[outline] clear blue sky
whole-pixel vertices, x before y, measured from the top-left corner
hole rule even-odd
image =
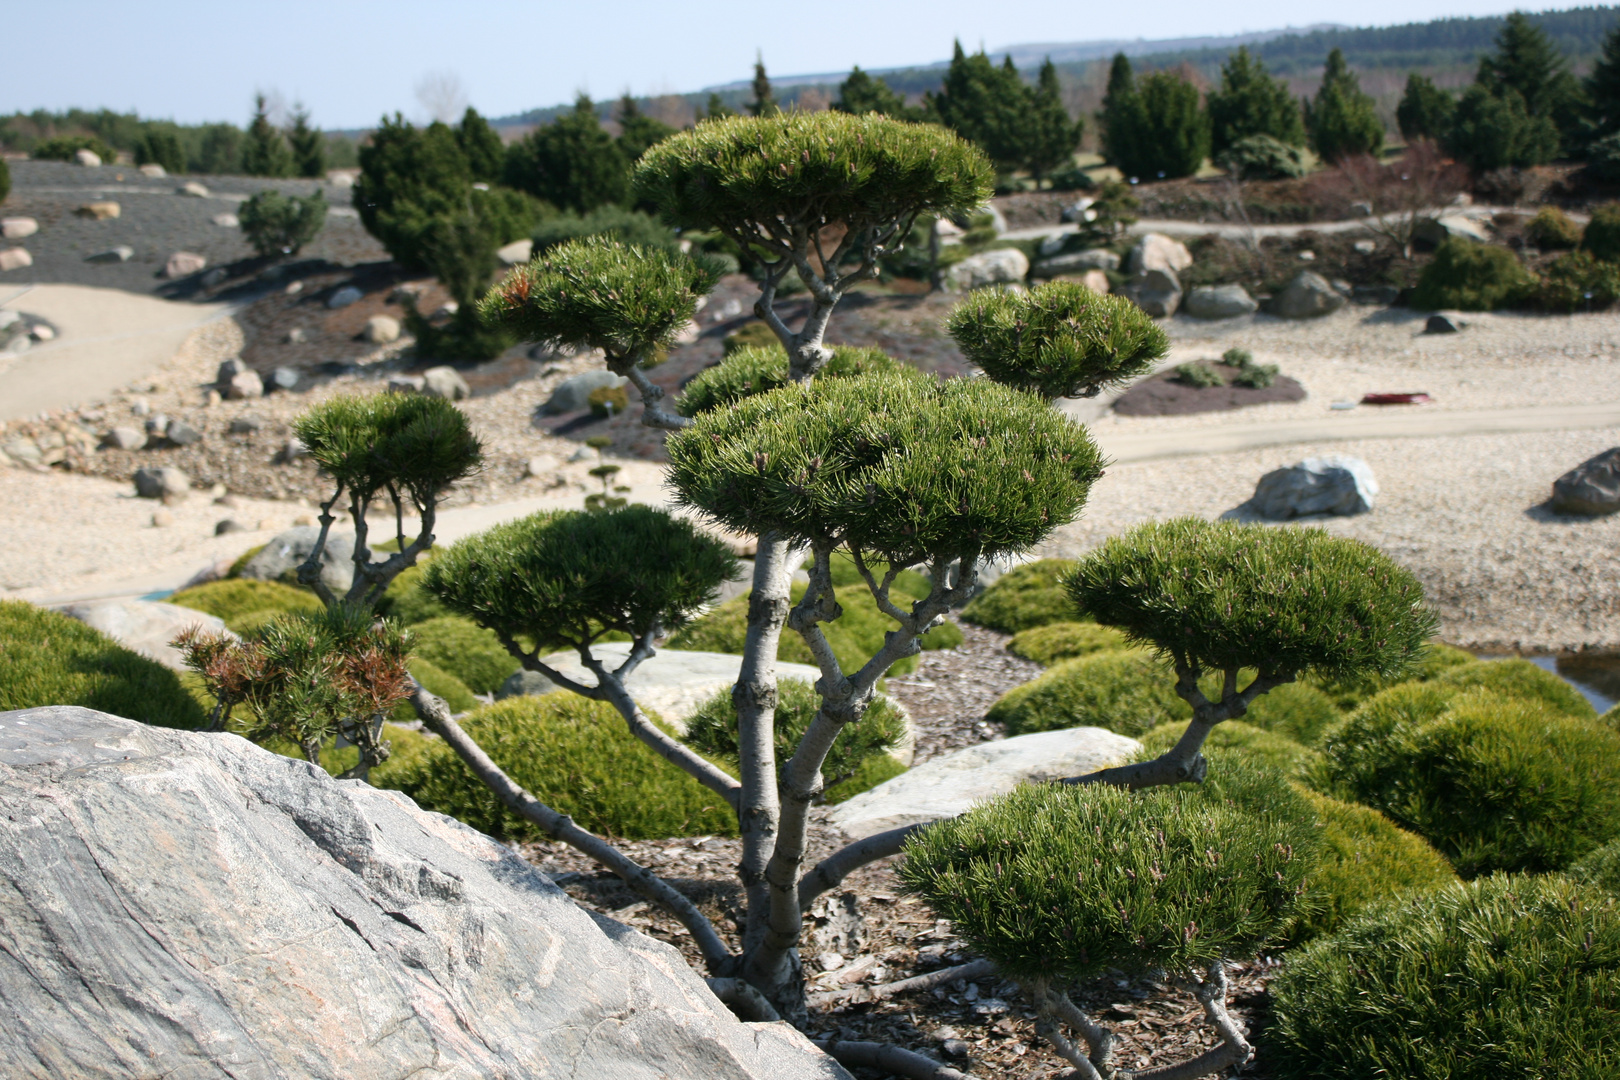
[[[1487,0],[1255,0],[1239,5],[1193,0],[1111,3],[1064,0],[817,0],[811,4],[776,0],[629,0],[427,3],[416,0],[270,0],[258,4],[232,0],[5,0],[0,5],[0,29],[8,43],[0,73],[0,111],[107,107],[186,122],[226,119],[244,123],[256,89],[278,90],[287,101],[303,100],[323,128],[367,127],[394,109],[422,118],[417,88],[430,73],[452,73],[477,109],[493,117],[564,102],[583,89],[597,97],[690,90],[748,77],[757,47],[773,75],[901,66],[948,58],[953,38],[992,49],[1018,43],[1218,35],[1323,22],[1383,26],[1447,16],[1501,14],[1515,5]]]

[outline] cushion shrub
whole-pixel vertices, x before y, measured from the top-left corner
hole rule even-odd
[[[1591,852],[1568,869],[1565,873],[1576,880],[1595,885],[1612,894],[1620,895],[1620,840],[1615,840]]]
[[[1166,721],[1189,718],[1192,710],[1175,694],[1174,679],[1168,668],[1146,651],[1122,650],[1089,655],[1055,664],[1037,678],[1007,692],[987,711],[987,720],[1005,724],[1010,736],[1080,726],[1101,727],[1133,738]]]
[[[869,757],[860,763],[849,778],[826,788],[823,793],[823,801],[828,804],[837,804],[874,787],[907,771],[907,767],[894,757],[886,754]]]
[[[1078,565],[1073,559],[1043,559],[1010,569],[962,609],[962,617],[967,621],[992,630],[1012,634],[1038,626],[1077,619],[1075,606],[1062,584]]]
[[[1499,870],[1541,872],[1561,869],[1620,834],[1620,736],[1593,722],[1565,716],[1539,703],[1434,682],[1396,686],[1371,700],[1324,740],[1322,772],[1309,774],[1315,786],[1379,809],[1400,825],[1428,839],[1467,879]]]
[[[1315,746],[1325,733],[1341,721],[1344,716],[1327,694],[1306,682],[1298,681],[1279,686],[1257,698],[1242,719],[1254,727],[1286,737],[1306,746]],[[1218,686],[1212,680],[1205,688],[1206,696],[1218,693]],[[1251,675],[1245,671],[1242,677],[1245,682]]]
[[[1620,732],[1620,704],[1617,704],[1602,714],[1598,719],[1599,722],[1610,729]]]
[[[1303,764],[1316,756],[1312,750],[1286,735],[1268,731],[1245,722],[1233,720],[1220,723],[1212,729],[1205,743],[1207,756],[1210,749],[1243,756],[1252,761],[1286,774],[1296,773]],[[1141,735],[1144,759],[1155,757],[1173,747],[1186,730],[1190,721],[1183,720],[1159,725]]]
[[[278,582],[236,578],[210,582],[178,591],[167,598],[167,602],[221,618],[232,631],[245,635],[254,633],[275,614],[314,611],[321,607],[320,601],[312,592]]]
[[[226,575],[226,579],[238,579],[248,563],[268,545],[262,544],[249,549],[241,554],[232,564]]]
[[[494,633],[467,619],[457,616],[442,616],[413,625],[411,629],[415,637],[412,655],[426,660],[455,677],[476,693],[492,693],[499,689],[505,679],[519,669],[520,663],[508,653]]]
[[[1565,254],[1553,261],[1541,283],[1539,297],[1541,305],[1548,310],[1566,313],[1605,308],[1620,298],[1620,264],[1598,260],[1589,251],[1573,251]]]
[[[515,781],[544,803],[597,833],[632,839],[736,833],[736,818],[722,798],[667,762],[633,736],[612,706],[564,692],[537,696],[518,696],[481,708],[460,720],[463,727]],[[534,840],[542,835],[537,828],[508,810],[444,743],[434,742],[421,756],[388,770],[385,780],[424,807],[450,815],[492,836]]]
[[[1120,631],[1094,623],[1074,622],[1056,622],[1022,631],[1007,642],[1006,649],[1016,655],[1048,667],[1059,661],[1105,651],[1116,651],[1127,648],[1128,643]]]
[[[1281,1080],[1361,1080],[1368,1077],[1398,1077],[1404,1080],[1488,1080],[1509,1076],[1600,1080],[1620,1073],[1620,904],[1594,887],[1561,877],[1493,876],[1383,903],[1355,917],[1337,933],[1297,950],[1270,987],[1274,1018],[1259,1053]]]
[[[1480,661],[1450,667],[1435,678],[1438,683],[1463,689],[1479,688],[1493,694],[1539,703],[1557,712],[1576,718],[1593,719],[1597,716],[1595,709],[1579,691],[1553,673],[1525,659],[1511,658],[1502,660]]]
[[[202,726],[207,714],[201,702],[188,691],[177,672],[121,646],[110,638],[65,615],[19,601],[0,601],[0,712],[51,705],[82,706],[161,727],[192,729]]]
[[[1598,207],[1593,211],[1582,236],[1581,247],[1598,260],[1611,263],[1620,262],[1620,203],[1609,203]]]
[[[1581,240],[1581,229],[1563,210],[1555,206],[1542,206],[1525,228],[1526,237],[1539,248],[1546,250],[1563,250],[1575,248]]]
[[[1328,695],[1338,709],[1348,712],[1358,707],[1371,697],[1397,683],[1374,675],[1353,679],[1327,679],[1312,673],[1302,677],[1300,681],[1316,687]],[[1431,642],[1425,650],[1416,667],[1397,682],[1426,681],[1457,665],[1474,662],[1476,658],[1464,650],[1437,642]]]
[[[379,613],[394,618],[407,625],[413,625],[437,618],[453,615],[452,611],[435,596],[420,586],[427,559],[423,558],[415,565],[401,572],[390,584],[378,606]]]
[[[1433,259],[1423,270],[1411,298],[1411,307],[1422,310],[1455,309],[1467,311],[1488,311],[1522,302],[1533,295],[1537,282],[1509,248],[1450,236],[1440,244]]]
[[[443,699],[453,714],[465,713],[478,707],[481,703],[461,680],[428,661],[414,656],[407,664],[407,670],[427,691]],[[396,723],[414,723],[417,718],[414,710],[408,701],[402,701],[393,709],[392,716]]]

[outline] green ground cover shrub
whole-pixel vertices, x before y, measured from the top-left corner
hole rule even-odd
[[[1466,311],[1487,311],[1520,303],[1534,295],[1537,282],[1509,248],[1451,236],[1439,245],[1433,259],[1423,270],[1411,296],[1411,306],[1420,310],[1456,309]]]
[[[1189,718],[1192,709],[1175,694],[1174,677],[1166,666],[1144,650],[1125,650],[1094,654],[1056,663],[1039,677],[1007,692],[987,711],[987,720],[1006,724],[1009,736],[1081,726],[1098,726],[1134,738],[1164,722]]]
[[[995,631],[1012,634],[1038,626],[1076,619],[1075,607],[1062,584],[1078,564],[1072,559],[1043,559],[1010,569],[962,609],[961,615],[964,620]]]
[[[1369,699],[1384,690],[1401,682],[1426,681],[1457,665],[1475,662],[1476,658],[1464,650],[1436,642],[1430,642],[1412,671],[1395,681],[1372,676],[1350,679],[1327,679],[1313,673],[1303,676],[1301,681],[1313,686],[1327,694],[1337,708],[1345,712],[1352,711]]]
[[[1243,721],[1223,721],[1212,730],[1205,744],[1206,752],[1211,749],[1229,754],[1240,754],[1249,760],[1290,776],[1316,756],[1312,750],[1289,737],[1257,727]],[[1143,747],[1143,761],[1158,756],[1175,744],[1185,732],[1190,721],[1178,721],[1158,725],[1140,736]]]
[[[191,729],[203,726],[207,711],[182,682],[179,674],[122,646],[106,636],[65,615],[18,601],[0,601],[0,712],[51,705],[76,705],[163,727]]]
[[[1612,263],[1620,262],[1620,203],[1608,203],[1594,209],[1582,235],[1581,248],[1599,260]]]
[[[1098,652],[1115,651],[1127,648],[1128,644],[1123,634],[1116,630],[1093,623],[1073,622],[1058,622],[1035,627],[1016,634],[1007,643],[1006,648],[1013,654],[1046,666]]]
[[[1538,703],[1567,716],[1584,719],[1596,719],[1596,710],[1578,690],[1555,674],[1525,659],[1512,658],[1500,660],[1477,660],[1467,664],[1451,666],[1435,677],[1435,681],[1442,685],[1465,689],[1477,688],[1498,695]]]
[[[326,199],[317,187],[308,197],[287,196],[273,189],[261,191],[243,202],[238,211],[242,233],[260,257],[287,256],[295,255],[320,232],[325,225],[328,211]]]
[[[736,833],[736,818],[724,800],[666,761],[630,734],[623,719],[608,705],[564,693],[511,698],[480,709],[460,720],[463,728],[513,779],[536,798],[595,833],[632,839]],[[448,814],[490,835],[514,839],[535,839],[542,835],[534,825],[510,812],[446,745],[435,742],[419,757],[387,772],[388,782],[426,808]]]
[[[1595,885],[1612,894],[1620,895],[1620,840],[1615,840],[1595,850],[1567,869],[1566,874],[1576,880]]]
[[[1309,774],[1314,787],[1376,808],[1433,844],[1466,879],[1497,871],[1545,872],[1561,869],[1620,834],[1620,736],[1590,720],[1574,719],[1535,701],[1504,697],[1480,689],[1464,690],[1438,682],[1397,685],[1368,702],[1324,740],[1322,772]]]
[[[906,720],[888,699],[879,695],[859,721],[844,726],[821,768],[827,788],[844,785],[853,780],[870,759],[889,756],[905,735]],[[735,772],[738,767],[738,715],[729,689],[704,702],[689,720],[683,741],[701,754]],[[802,679],[785,678],[778,681],[779,700],[774,713],[774,742],[777,761],[786,763],[803,738],[821,703],[812,683]],[[844,797],[858,793],[849,790]]]
[[[1543,250],[1563,250],[1575,248],[1581,240],[1581,228],[1560,208],[1553,206],[1543,206],[1525,227],[1526,238]]]
[[[1303,680],[1279,686],[1260,697],[1250,706],[1243,719],[1247,724],[1291,739],[1305,746],[1315,746],[1325,734],[1343,719],[1344,715],[1326,693]],[[1218,680],[1208,679],[1205,688],[1206,695],[1217,693],[1219,688]]]
[[[419,558],[417,564],[401,572],[390,584],[378,606],[378,614],[397,619],[408,626],[438,618],[455,614],[435,596],[422,587],[422,578],[426,564],[431,556],[430,552]],[[372,550],[381,550],[375,544]]]
[[[413,655],[426,660],[457,678],[475,693],[493,693],[521,665],[503,647],[495,633],[465,618],[452,615],[425,620],[410,627],[414,637]]]
[[[407,664],[407,670],[428,691],[444,700],[454,715],[476,709],[481,703],[461,680],[429,661],[418,657],[413,657]],[[407,700],[395,706],[392,715],[397,723],[410,723],[418,720],[413,708]]]
[[[78,150],[87,149],[97,154],[104,164],[114,164],[117,159],[117,150],[97,136],[85,134],[68,134],[45,139],[35,145],[29,156],[35,160],[54,160],[68,162],[73,161]]]
[[[1274,1019],[1259,1053],[1282,1080],[1362,1080],[1371,1076],[1408,1080],[1493,1080],[1505,1076],[1595,1080],[1620,1074],[1620,904],[1596,888],[1560,877],[1495,876],[1406,897],[1363,912],[1332,936],[1318,939],[1297,952],[1270,986]]]
[[[1561,256],[1549,265],[1541,283],[1539,297],[1541,305],[1549,311],[1568,313],[1607,307],[1620,298],[1620,264],[1598,260],[1589,251],[1574,251]]]
[[[255,633],[275,615],[292,612],[312,612],[322,608],[319,599],[307,590],[276,582],[237,578],[230,578],[191,587],[172,594],[165,601],[221,618],[232,631],[244,636]]]
[[[676,403],[676,410],[687,417],[732,404],[741,399],[786,385],[788,381],[788,357],[766,324],[755,321],[725,340],[726,358],[719,364],[702,371],[684,387]],[[816,374],[815,379],[852,377],[879,371],[915,376],[921,373],[884,355],[880,350],[853,346],[833,346],[833,358]]]
[[[583,214],[567,211],[542,220],[532,233],[533,253],[537,255],[566,241],[589,236],[609,236],[625,244],[643,247],[658,247],[673,250],[678,248],[678,241],[673,231],[650,214],[614,205],[602,205]]]

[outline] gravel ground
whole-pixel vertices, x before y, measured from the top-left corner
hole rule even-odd
[[[265,188],[301,196],[321,187],[331,207],[325,229],[303,250],[302,257],[351,266],[388,259],[385,250],[362,229],[347,190],[323,181],[201,176],[147,178],[134,166],[85,167],[49,161],[10,161],[13,188],[4,206],[5,216],[34,217],[39,223],[39,232],[15,243],[31,253],[33,266],[0,273],[0,287],[41,281],[111,287],[137,292],[186,295],[191,289],[160,277],[169,255],[182,250],[204,255],[211,266],[226,266],[255,257],[238,228],[216,225],[214,216],[235,213],[241,201]],[[74,210],[90,201],[116,200],[122,209],[119,218],[99,221],[76,216]],[[104,264],[85,262],[88,257],[122,244],[136,252],[129,262]],[[181,196],[175,190],[189,180],[206,186],[209,197]]]

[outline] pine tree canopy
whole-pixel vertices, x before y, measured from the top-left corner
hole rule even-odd
[[[310,113],[301,105],[295,105],[292,114],[292,122],[286,134],[297,175],[308,178],[323,178],[326,171],[326,151],[324,134],[309,125]]]
[[[719,364],[705,369],[684,386],[676,404],[678,413],[689,417],[734,403],[744,398],[779,388],[790,383],[789,361],[785,351],[778,344],[766,347],[752,346],[740,349],[728,356]],[[815,379],[851,377],[876,371],[917,372],[914,368],[898,363],[878,349],[839,345],[833,347],[833,357],[814,374]]]
[[[1350,70],[1341,50],[1336,48],[1329,54],[1325,67],[1323,81],[1314,101],[1307,106],[1306,123],[1314,147],[1321,160],[1332,162],[1360,154],[1377,154],[1383,145],[1384,133],[1372,98],[1361,90],[1357,76]]]
[[[874,114],[859,116],[828,111],[705,122],[668,138],[650,150],[635,169],[638,198],[658,206],[670,221],[679,227],[720,228],[738,236],[754,235],[763,223],[808,225],[842,221],[856,233],[879,229],[921,213],[944,214],[969,211],[983,204],[992,194],[992,173],[982,153],[959,137],[932,126],[905,123]]]
[[[1567,65],[1545,33],[1520,11],[1509,14],[1497,39],[1496,52],[1481,58],[1477,81],[1496,96],[1501,96],[1506,89],[1512,89],[1520,95],[1531,115],[1548,115],[1567,75]]]
[[[1072,156],[1081,139],[1085,123],[1071,118],[1063,102],[1062,91],[1056,68],[1048,58],[1041,67],[1035,88],[1030,95],[1023,163],[1037,180],[1050,172],[1072,163]]]
[[[292,175],[294,166],[293,156],[282,133],[269,121],[266,98],[262,94],[255,97],[255,113],[246,133],[241,151],[243,169],[248,175],[266,177],[286,177]]]
[[[1273,528],[1185,518],[1145,525],[1110,540],[1082,563],[1067,587],[1079,610],[1123,631],[1132,640],[1204,670],[1254,669],[1287,679],[1308,670],[1330,678],[1402,675],[1415,663],[1434,631],[1437,617],[1423,605],[1422,587],[1410,573],[1371,546],[1317,529]]]
[[[1217,156],[1242,139],[1256,134],[1267,135],[1289,145],[1304,146],[1305,135],[1300,108],[1284,82],[1269,75],[1262,61],[1251,57],[1246,47],[1240,47],[1223,66],[1221,88],[1209,93],[1207,103],[1212,132],[1211,151]]]
[[[419,507],[434,502],[445,489],[473,472],[483,461],[482,448],[460,410],[445,399],[419,395],[383,393],[364,397],[352,396],[335,397],[314,407],[294,421],[294,432],[323,471],[356,498],[369,499],[389,488],[411,495]]]
[[[504,173],[507,185],[523,190],[555,206],[583,213],[606,203],[626,203],[629,195],[629,164],[622,149],[601,126],[592,100],[581,94],[573,110],[529,134],[512,148],[506,159]]]
[[[856,65],[844,82],[840,84],[838,100],[830,107],[838,111],[856,115],[874,112],[899,119],[914,119],[913,110],[906,105],[904,96],[891,88],[882,77],[874,78]]]
[[[1141,102],[1137,94],[1134,74],[1129,59],[1121,52],[1113,58],[1101,112],[1097,115],[1101,121],[1104,158],[1129,176],[1141,174],[1136,167],[1138,159],[1136,147],[1142,132]]]
[[[735,575],[737,563],[727,547],[686,521],[638,504],[605,512],[551,511],[504,523],[451,545],[428,563],[421,584],[451,609],[510,639],[528,638],[541,652],[562,646],[583,647],[607,631],[619,631],[638,638],[656,628],[669,633],[681,628],[695,611],[711,600],[720,584]]]
[[[1449,153],[1477,174],[1504,167],[1528,167],[1554,160],[1559,150],[1559,132],[1551,117],[1530,115],[1520,94],[1509,86],[1496,95],[1477,82],[1465,91],[1453,109],[1450,129],[1442,142]]]
[[[620,133],[616,141],[626,160],[632,163],[639,159],[648,148],[674,133],[675,129],[641,112],[634,98],[628,92],[620,99],[618,119]]]
[[[473,107],[468,107],[455,131],[456,140],[468,162],[470,174],[474,181],[492,183],[500,180],[505,154],[505,148],[500,137],[483,117]]]
[[[1620,132],[1620,25],[1616,25],[1605,37],[1602,54],[1586,81],[1584,88],[1588,97],[1593,140]]]
[[[894,566],[944,558],[987,556],[1025,550],[1077,514],[1091,485],[1101,474],[1101,454],[1083,429],[1037,397],[981,379],[954,379],[941,383],[913,373],[881,372],[789,385],[700,415],[669,439],[670,479],[683,502],[734,530],[756,535],[768,531],[796,541],[829,543],[880,555]]]
[[[1199,90],[1179,72],[1157,71],[1139,80],[1136,95],[1140,103],[1140,121],[1142,128],[1136,140],[1137,168],[1132,173],[1143,178],[1175,178],[1195,175],[1211,149],[1208,118],[1200,107]]]
[[[1438,87],[1428,77],[1415,73],[1410,73],[1403,96],[1397,108],[1397,119],[1402,136],[1409,140],[1420,138],[1443,139],[1449,131],[1455,102],[1448,92]]]
[[[1120,296],[1098,294],[1076,282],[1054,281],[1021,293],[980,290],[957,305],[948,318],[947,329],[964,354],[993,380],[1052,399],[1059,397],[1088,397],[1140,375],[1168,352],[1168,336],[1139,306]]]
[[[755,117],[769,117],[778,115],[781,111],[774,98],[773,88],[761,58],[756,60],[752,85],[753,98],[748,104],[749,114]]]
[[[926,96],[928,108],[942,123],[979,148],[1002,170],[1011,170],[1026,163],[1031,136],[1032,94],[1008,58],[999,68],[982,52],[966,56],[958,42],[940,92]]]
[[[591,236],[553,246],[525,266],[517,267],[484,297],[478,309],[486,325],[504,327],[524,340],[603,349],[611,360],[645,364],[693,320],[698,300],[712,290],[720,275],[715,268],[668,249],[625,245],[606,236]]]

